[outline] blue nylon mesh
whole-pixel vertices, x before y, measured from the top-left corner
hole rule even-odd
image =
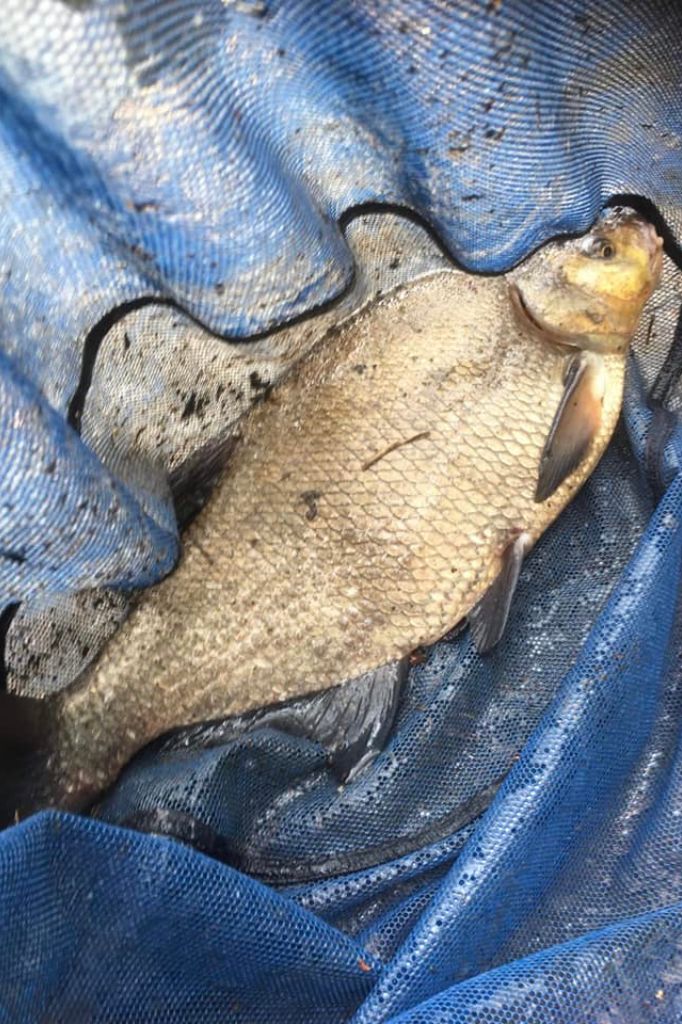
[[[475,270],[503,271],[555,232],[584,229],[613,194],[640,194],[667,218],[669,255],[678,260],[682,190],[681,78],[682,13],[676,3],[521,2],[179,0],[112,3],[87,0],[9,0],[0,41],[0,477],[0,607],[22,600],[21,613],[61,615],[82,642],[88,588],[143,586],[164,574],[177,556],[177,535],[167,477],[202,448],[201,429],[187,434],[187,408],[197,409],[199,377],[178,391],[171,373],[186,357],[176,332],[194,332],[193,371],[212,381],[210,331],[240,339],[268,329],[339,295],[360,263],[352,222],[343,233],[337,218],[359,202],[397,202],[418,212],[450,255]],[[671,261],[662,300],[635,344],[622,425],[596,473],[526,561],[504,644],[484,660],[474,654],[468,632],[435,646],[411,672],[390,743],[371,769],[344,788],[331,776],[321,746],[265,728],[249,730],[204,750],[164,744],[137,757],[94,820],[47,812],[0,835],[0,1021],[463,1021],[479,1024],[682,1020],[680,734],[682,431],[647,399],[674,336],[682,285]],[[221,838],[224,857],[208,857],[179,843],[119,828],[133,813],[156,808],[188,813]],[[361,229],[378,240],[375,264],[402,258],[407,277],[427,260],[423,229],[388,227],[376,216]],[[164,458],[147,466],[134,458],[140,411],[158,406],[172,426],[157,439]],[[83,369],[111,311],[143,298],[175,302],[105,335],[93,374]],[[129,350],[145,361],[155,372],[121,377],[117,368]],[[131,394],[109,421],[106,399],[123,381]],[[475,798],[505,778],[487,811]],[[81,421],[74,404],[92,378]]]

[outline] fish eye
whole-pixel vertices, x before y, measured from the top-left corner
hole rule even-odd
[[[591,258],[610,259],[615,256],[615,247],[609,240],[601,236],[599,236],[588,240],[583,248],[584,254]]]

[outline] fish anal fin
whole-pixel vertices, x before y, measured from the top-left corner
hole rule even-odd
[[[330,767],[336,777],[345,784],[352,781],[374,762],[389,740],[408,677],[410,666],[409,656],[393,662],[365,674],[352,681],[353,690],[362,694],[355,697],[357,712],[351,727],[346,726],[346,740],[342,746],[336,738],[336,744],[330,743]]]
[[[500,571],[484,595],[468,614],[468,619],[476,648],[480,654],[487,653],[498,643],[504,633],[513,597],[519,577],[524,556],[529,544],[529,535],[521,531],[506,547],[502,556],[502,565]]]
[[[389,737],[409,672],[409,658],[381,666],[286,708],[282,708],[278,717],[275,712],[271,723],[285,732],[313,739],[326,748],[330,770],[340,782],[349,782],[371,764],[383,749]]]
[[[564,391],[558,408],[556,412],[541,456],[535,498],[538,503],[545,501],[581,463],[600,427],[605,386],[605,370],[602,358],[591,352],[584,351],[570,358],[564,378]]]

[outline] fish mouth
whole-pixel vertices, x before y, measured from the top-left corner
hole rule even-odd
[[[660,256],[663,249],[664,243],[663,238],[659,235],[654,226],[650,223],[640,219],[640,222],[646,244],[651,257]]]
[[[655,284],[657,284],[661,273],[664,242],[662,237],[657,233],[655,226],[634,212],[628,219],[630,223],[636,227],[649,257],[650,265]]]
[[[645,229],[644,236],[645,243],[647,247],[649,255],[652,276],[654,283],[654,288],[659,283],[662,271],[663,249],[664,243],[662,237],[658,235],[655,228],[651,224],[644,222],[642,227]]]

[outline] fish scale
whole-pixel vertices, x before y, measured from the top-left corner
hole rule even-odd
[[[126,762],[140,743],[179,724],[222,716],[324,687],[397,658],[447,632],[483,594],[499,570],[501,553],[515,530],[524,529],[534,541],[590,473],[614,427],[620,407],[624,368],[623,355],[606,355],[608,385],[600,434],[580,469],[545,504],[533,499],[540,456],[563,391],[565,352],[538,339],[528,339],[511,314],[505,279],[469,278],[458,271],[440,271],[405,285],[356,316],[315,350],[246,422],[240,447],[206,509],[188,530],[179,567],[166,581],[146,593],[100,659],[86,689],[69,700],[69,720],[79,731],[62,730],[57,760],[70,767],[81,761],[83,720],[87,718],[102,766],[101,784]],[[111,728],[118,715],[125,729]]]
[[[323,336],[280,386],[244,419],[240,441],[210,499],[186,533],[181,563],[167,579],[139,596],[129,618],[90,669],[69,690],[43,705],[46,733],[32,775],[19,765],[0,803],[0,818],[51,804],[79,809],[102,792],[139,748],[170,729],[225,716],[329,687],[394,663],[416,648],[435,641],[468,615],[478,650],[488,650],[501,636],[523,555],[561,511],[594,468],[615,427],[621,406],[627,348],[644,303],[659,279],[662,244],[652,227],[630,210],[609,211],[584,239],[546,247],[508,278],[472,276],[452,269],[429,273],[387,293]],[[24,705],[16,720],[28,725],[35,712]]]

